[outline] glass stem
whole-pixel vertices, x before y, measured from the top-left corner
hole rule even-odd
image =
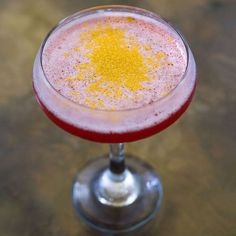
[[[109,167],[111,172],[115,174],[122,174],[125,170],[126,169],[125,165],[124,148],[124,144],[122,143],[119,143],[115,144],[110,144],[110,150],[109,155],[110,163],[110,167]]]
[[[105,205],[116,207],[122,207],[127,206],[131,204],[136,200],[139,195],[140,191],[140,184],[137,177],[132,172],[128,170],[125,165],[124,148],[124,143],[118,143],[116,144],[110,144],[110,151],[109,155],[110,163],[109,169],[106,169],[99,175],[95,185],[94,191],[97,198],[99,202]]]

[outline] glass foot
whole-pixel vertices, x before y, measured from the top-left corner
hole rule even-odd
[[[73,186],[72,198],[74,207],[79,216],[91,227],[99,231],[106,233],[126,233],[137,229],[143,226],[153,219],[160,211],[163,195],[163,191],[160,179],[158,176],[150,166],[144,162],[130,155],[125,155],[126,159],[126,169],[123,173],[118,175],[110,172],[107,163],[108,156],[97,158],[89,163],[80,170]]]

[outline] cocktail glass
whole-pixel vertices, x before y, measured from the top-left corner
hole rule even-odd
[[[188,45],[180,33],[158,15],[145,10],[133,7],[112,5],[114,6],[108,6],[96,7],[79,12],[63,20],[55,27],[48,34],[40,47],[34,63],[33,76],[33,86],[37,100],[46,114],[53,122],[66,131],[79,137],[97,142],[110,143],[110,153],[104,156],[98,157],[80,169],[73,186],[72,197],[74,208],[79,215],[87,224],[96,229],[103,232],[113,233],[120,233],[132,231],[144,225],[152,219],[159,213],[163,197],[163,188],[159,177],[155,172],[150,165],[133,156],[124,154],[124,143],[142,139],[157,133],[166,128],[178,119],[187,108],[192,98],[195,89],[196,73],[196,68],[194,58]],[[133,13],[148,17],[165,25],[177,37],[181,39],[185,48],[187,60],[187,64],[184,75],[178,85],[172,89],[170,93],[157,101],[139,108],[115,111],[111,111],[95,109],[80,105],[73,102],[62,95],[51,85],[45,74],[42,62],[42,54],[46,43],[50,36],[69,23],[87,16],[98,13],[115,12]],[[119,129],[124,126],[122,133]],[[110,130],[110,132],[103,132],[103,130]]]

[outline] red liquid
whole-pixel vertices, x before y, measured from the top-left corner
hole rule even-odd
[[[130,142],[140,140],[155,134],[161,131],[169,126],[177,120],[185,111],[188,107],[192,99],[195,90],[195,86],[189,97],[183,105],[175,112],[166,119],[162,121],[162,122],[158,124],[144,129],[138,130],[132,132],[114,133],[102,133],[78,128],[64,121],[58,117],[53,114],[42,102],[39,98],[35,89],[33,85],[33,87],[35,92],[36,98],[43,110],[50,119],[57,125],[61,128],[70,133],[74,135],[91,141],[107,143],[115,143]]]

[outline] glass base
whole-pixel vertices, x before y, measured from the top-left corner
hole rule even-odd
[[[76,211],[83,220],[91,227],[101,232],[114,234],[119,233],[126,233],[137,229],[143,226],[153,219],[160,211],[163,195],[163,191],[160,179],[151,167],[144,162],[130,155],[125,155],[127,169],[123,176],[118,177],[109,172],[108,165],[108,156],[99,157],[89,163],[81,169],[74,183],[72,195],[73,204]],[[115,181],[115,185],[110,183],[107,178]],[[111,198],[108,197],[111,191],[113,194]],[[117,185],[114,191],[112,188]]]

